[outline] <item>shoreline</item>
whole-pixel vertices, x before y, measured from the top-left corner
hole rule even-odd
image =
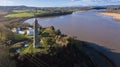
[[[110,16],[114,18],[115,19],[120,22],[120,14],[116,13],[108,12],[100,12],[97,14],[101,14],[106,16]]]
[[[116,62],[112,59],[110,59],[112,58],[107,55],[102,51],[101,50],[105,48],[99,46],[98,45],[98,44],[93,43],[85,41],[83,41],[81,42],[85,45],[82,45],[88,48],[88,49],[93,50],[93,52],[100,54],[98,55],[101,56],[101,60],[102,59],[107,63],[109,67],[117,67],[117,66]],[[106,53],[106,49],[105,50],[106,54],[107,53],[108,53],[107,51]],[[96,47],[97,47],[97,48],[96,49]],[[100,49],[100,50],[99,51],[99,49]]]

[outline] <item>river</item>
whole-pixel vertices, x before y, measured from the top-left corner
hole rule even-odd
[[[43,27],[52,25],[53,26],[57,29],[59,29],[63,32],[61,33],[67,34],[72,36],[76,36],[79,39],[83,41],[86,41],[94,43],[105,48],[110,49],[108,50],[112,52],[110,53],[106,54],[111,56],[109,57],[114,60],[117,64],[117,65],[120,64],[120,61],[117,60],[120,60],[120,22],[117,22],[115,19],[111,17],[98,14],[95,12],[98,12],[98,10],[88,10],[90,11],[74,12],[73,14],[69,15],[54,17],[42,18],[38,18],[39,24],[43,26]],[[33,18],[28,20],[24,21],[27,22],[28,22],[32,24],[34,20]]]

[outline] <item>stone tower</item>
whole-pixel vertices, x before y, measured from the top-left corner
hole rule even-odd
[[[34,48],[39,46],[40,44],[40,38],[38,28],[38,21],[35,17],[34,28],[34,39],[33,42],[34,40],[33,45]]]

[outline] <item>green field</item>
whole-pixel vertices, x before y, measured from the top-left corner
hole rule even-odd
[[[20,18],[27,17],[31,17],[35,15],[32,13],[17,13],[15,14],[9,14],[4,17],[9,18]]]
[[[37,10],[14,10],[10,13],[9,14],[4,16],[6,18],[25,18],[34,17],[34,13],[37,17],[43,17],[54,16],[58,16],[63,15],[72,14],[72,12],[70,11],[55,11],[53,10],[49,11],[51,10],[44,11],[46,10],[42,10],[38,9],[40,10],[35,11]]]
[[[13,10],[12,13],[5,16],[3,17],[8,18],[19,18],[32,17],[34,16],[34,14],[36,11],[24,10]],[[47,12],[41,10],[37,10],[37,12],[36,14],[42,14]]]

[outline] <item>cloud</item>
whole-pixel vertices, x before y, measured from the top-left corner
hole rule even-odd
[[[41,6],[39,7],[44,6],[42,7],[47,6],[49,7],[54,6],[52,7],[59,6],[90,6],[105,5],[120,5],[120,0],[58,0],[60,1],[56,0],[27,0],[29,1],[25,0],[0,0],[0,6],[15,6],[13,5],[17,6],[20,5],[33,6],[37,6],[37,7]]]
[[[67,3],[63,6],[98,6],[111,5],[120,5],[120,0],[70,0],[68,1],[72,1]]]
[[[79,0],[70,0],[73,1],[81,1]]]
[[[116,2],[120,2],[120,0],[72,0],[70,1],[75,1],[88,2],[95,2],[100,3],[98,2],[110,3],[108,2],[112,3]]]
[[[0,0],[0,5],[5,6],[13,5],[15,3],[13,1],[7,0]]]

